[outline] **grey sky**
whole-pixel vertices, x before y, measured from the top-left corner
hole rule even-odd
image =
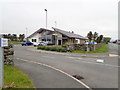
[[[0,10],[2,10],[0,13],[0,19],[2,19],[2,21],[0,21],[0,28],[2,33],[18,33],[16,34],[22,33],[26,33],[26,26],[28,29],[28,35],[29,35],[40,28],[45,28],[45,13],[44,9],[47,9],[48,11],[48,28],[50,29],[55,26],[55,20],[57,23],[57,27],[64,30],[70,31],[74,31],[74,32],[83,36],[87,36],[86,35],[89,31],[98,32],[99,34],[103,34],[104,36],[108,36],[114,38],[112,39],[118,38],[118,1],[120,0],[2,0],[4,1],[1,0],[0,6]]]

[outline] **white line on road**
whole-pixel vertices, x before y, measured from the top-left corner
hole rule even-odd
[[[79,59],[83,59],[81,58],[76,58]]]
[[[72,59],[77,58],[75,57],[66,57]]]
[[[119,66],[120,68],[120,66],[108,64],[103,63],[104,61],[105,60],[101,61],[103,60],[99,61],[101,60],[95,60],[99,62],[95,63],[97,62],[84,61],[86,60],[82,61],[84,60],[76,60],[79,59],[83,59],[81,58],[72,57],[68,57],[66,58],[75,59],[75,61],[83,62],[84,63],[88,63],[101,65],[109,66],[118,68]],[[100,62],[102,63],[97,63]]]
[[[115,67],[117,68],[120,67],[120,66],[113,65],[109,64],[98,63],[85,61],[81,60],[83,61],[79,60],[75,60],[77,61],[87,63],[95,64],[108,66]]]
[[[76,81],[81,84],[85,87],[90,90],[92,90],[90,87],[81,81],[75,78],[71,75],[61,70],[46,64],[41,63],[33,61],[23,59],[17,58],[15,59],[23,61],[37,64],[48,67],[49,68],[53,69],[62,73],[68,76]]]
[[[50,58],[55,58],[53,57],[47,56],[43,56],[41,57]]]
[[[81,59],[83,58],[72,57],[68,57],[66,58],[75,59]]]

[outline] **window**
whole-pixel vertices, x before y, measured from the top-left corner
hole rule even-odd
[[[36,42],[36,39],[32,39],[32,42]]]

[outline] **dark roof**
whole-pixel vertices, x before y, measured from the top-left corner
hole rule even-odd
[[[33,36],[38,33],[40,33],[45,30],[49,31],[53,31],[48,29],[42,28],[40,28],[40,29],[36,31],[32,34],[29,36],[27,37],[29,38]]]
[[[71,38],[75,38],[84,39],[88,39],[80,35],[72,33],[72,32],[65,31],[57,28],[51,27],[55,30],[53,31],[56,31]]]

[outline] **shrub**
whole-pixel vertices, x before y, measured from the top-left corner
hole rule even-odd
[[[59,46],[38,46],[37,49],[45,50],[50,51],[65,52],[67,52],[67,49],[63,47]]]

